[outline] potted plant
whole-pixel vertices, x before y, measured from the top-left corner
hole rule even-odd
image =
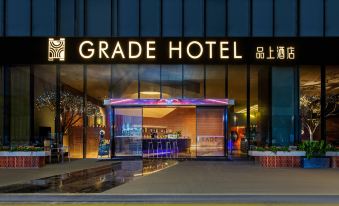
[[[298,149],[304,151],[305,151],[306,154],[304,158],[302,158],[302,167],[305,168],[328,168],[330,164],[330,162],[329,158],[325,156],[326,152],[329,148],[329,144],[328,146],[324,141],[304,141],[299,145]]]

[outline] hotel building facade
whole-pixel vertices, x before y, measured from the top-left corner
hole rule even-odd
[[[334,145],[339,146],[339,41],[339,1],[335,0],[0,0],[1,65],[0,70],[0,137],[2,146],[13,146],[26,145],[43,146],[46,140],[69,147],[72,158],[97,158],[101,130],[109,145],[112,157],[153,157],[166,156],[182,158],[223,157],[247,157],[246,152],[252,146],[285,146],[296,145],[304,140],[323,140]],[[168,58],[171,41],[173,58]]]

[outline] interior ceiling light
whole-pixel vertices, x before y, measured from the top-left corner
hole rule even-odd
[[[251,112],[257,112],[258,110],[258,104],[251,106],[250,109]],[[243,109],[242,109],[234,113],[246,113],[247,112],[247,108]]]

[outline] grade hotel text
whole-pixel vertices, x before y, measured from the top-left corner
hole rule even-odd
[[[155,40],[149,40],[140,42],[136,40],[120,41],[119,40],[113,41],[99,40],[95,41],[85,40],[80,42],[78,48],[79,55],[84,59],[91,59],[93,58],[118,60],[124,59],[130,60],[142,58],[150,60],[155,60],[160,56],[169,60],[187,58],[192,60],[196,60],[204,58],[210,59],[229,60],[229,59],[236,60],[243,60],[243,55],[239,43],[234,40],[230,41],[226,40],[207,40],[203,41],[193,40],[189,41],[171,40],[159,43]]]

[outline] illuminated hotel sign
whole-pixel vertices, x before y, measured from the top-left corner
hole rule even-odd
[[[48,38],[36,37],[4,37],[0,39],[1,64],[260,64],[283,65],[306,64],[339,64],[339,58],[338,51],[339,49],[339,38],[333,38],[226,38],[118,38],[75,38],[53,37]]]
[[[238,44],[236,40],[232,41],[223,40],[217,41],[200,41],[194,40],[190,41],[174,40],[161,41],[160,43],[154,40],[146,40],[142,42],[131,40],[124,42],[118,40],[114,41],[107,41],[103,40],[95,41],[85,40],[80,43],[79,48],[79,53],[82,58],[87,59],[93,58],[98,59],[124,60],[125,59],[129,60],[142,58],[151,61],[159,58],[157,54],[161,54],[160,57],[169,61],[173,60],[176,61],[182,59],[196,60],[203,59],[219,60],[238,59],[243,59],[242,55],[238,53]],[[156,52],[161,50],[163,52]]]

